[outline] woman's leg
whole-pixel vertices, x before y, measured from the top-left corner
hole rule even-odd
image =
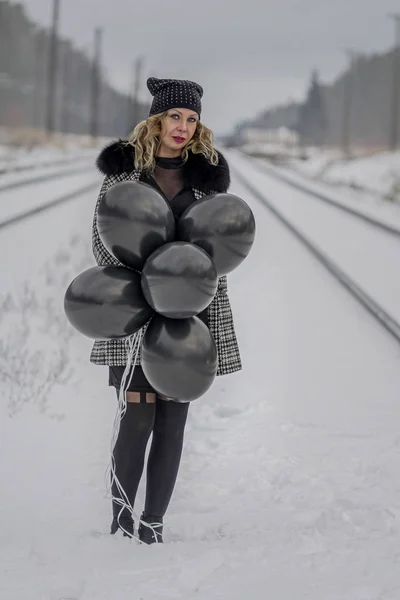
[[[161,523],[169,504],[174,488],[179,468],[183,445],[184,431],[188,413],[189,403],[178,403],[171,401],[166,401],[157,396],[155,420],[153,431],[153,437],[147,465],[147,479],[145,509],[142,517],[144,521],[151,523]],[[151,537],[151,530],[144,525],[142,532],[146,537],[146,529]],[[162,536],[157,540],[162,542]]]
[[[154,393],[134,392],[126,392],[127,398],[127,410],[121,421],[119,433],[113,454],[114,458],[116,475],[132,507],[134,506],[135,498],[143,470],[146,447],[149,437],[154,425],[156,404],[156,398]],[[124,535],[132,536],[134,526],[131,514],[126,508],[122,509],[122,505],[113,500],[113,520],[110,533],[115,534],[119,527],[124,531]],[[115,481],[112,486],[112,493],[115,498],[124,500],[124,496],[119,491]]]

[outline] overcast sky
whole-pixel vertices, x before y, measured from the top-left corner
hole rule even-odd
[[[304,95],[312,68],[317,68],[324,83],[332,81],[344,67],[346,61],[345,48],[352,48],[367,54],[391,48],[394,38],[394,26],[387,14],[400,9],[400,0],[242,0],[95,0],[61,0],[61,34],[74,40],[78,47],[91,49],[94,27],[101,26],[104,30],[102,61],[110,80],[119,89],[127,93],[131,79],[132,63],[139,54],[144,56],[141,98],[151,100],[144,82],[148,76],[189,79],[195,80],[204,87],[202,120],[218,134],[226,133],[240,120],[251,118],[267,107],[293,99],[301,99]],[[50,24],[52,0],[23,0],[32,18],[44,24]]]

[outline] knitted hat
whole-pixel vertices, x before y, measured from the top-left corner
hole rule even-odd
[[[198,84],[192,81],[185,80],[163,79],[158,79],[154,77],[150,77],[147,81],[147,87],[154,98],[150,109],[149,116],[160,113],[172,108],[187,108],[197,112],[200,118],[201,110],[201,99],[203,95],[203,88]]]

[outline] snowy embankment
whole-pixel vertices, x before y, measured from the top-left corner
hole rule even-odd
[[[394,152],[382,152],[362,157],[345,159],[341,151],[331,149],[309,148],[302,150],[298,147],[286,147],[281,144],[261,143],[245,144],[238,149],[247,155],[260,158],[264,157],[265,161],[271,161],[287,172],[295,172],[310,181],[328,184],[327,188],[339,188],[340,193],[346,193],[362,199],[368,196],[376,200],[400,203],[400,151]]]
[[[57,165],[76,163],[83,159],[92,157],[98,150],[101,146],[107,143],[107,139],[101,139],[93,145],[86,136],[81,138],[77,137],[73,140],[66,139],[55,145],[50,143],[44,143],[31,148],[20,146],[4,145],[0,144],[0,183],[2,174],[23,171],[30,171],[42,167]]]
[[[315,150],[308,160],[289,159],[287,164],[299,173],[316,180],[324,182],[334,186],[342,186],[368,193],[388,201],[400,203],[400,152],[384,152],[366,157],[346,160],[340,157],[339,153],[330,151],[319,151]]]

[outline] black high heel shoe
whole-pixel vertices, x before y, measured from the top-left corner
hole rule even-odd
[[[122,514],[119,518],[118,515],[114,516],[112,523],[111,522],[110,534],[114,535],[119,529],[123,532],[123,536],[126,537],[133,538],[134,534],[134,521],[131,515],[126,515]]]
[[[151,526],[148,526],[140,522],[138,532],[139,540],[143,543],[148,544],[159,543],[163,543],[163,521],[162,517],[150,516],[142,514],[141,518],[140,520],[144,522]]]

